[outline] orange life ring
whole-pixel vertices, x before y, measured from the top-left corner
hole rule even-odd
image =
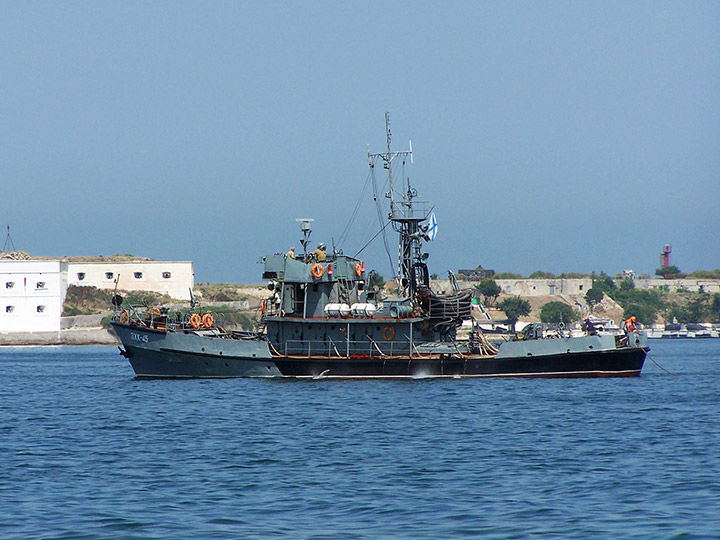
[[[355,272],[358,277],[361,276],[362,272],[360,263],[355,263]]]
[[[203,325],[207,328],[209,328],[213,326],[213,317],[211,313],[207,313],[203,315],[202,320]]]
[[[394,339],[395,335],[395,330],[391,326],[387,326],[383,328],[382,332],[382,336],[385,341],[390,341]]]
[[[311,270],[312,275],[317,279],[321,278],[324,272],[323,266],[321,264],[317,263],[315,264],[314,264]]]
[[[147,313],[147,318],[151,318],[152,313],[153,314],[160,315],[161,313],[161,312],[157,307],[153,307],[149,309]]]
[[[120,320],[121,323],[127,323],[129,319],[128,312],[126,309],[123,309],[121,313]]]
[[[195,313],[194,312],[190,318],[190,323],[192,327],[196,329],[200,327],[201,322],[201,318],[199,314]]]
[[[266,311],[266,301],[264,300],[262,300],[260,304],[261,315],[264,315]]]

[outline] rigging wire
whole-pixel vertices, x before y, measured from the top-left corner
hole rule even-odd
[[[371,172],[368,172],[364,185],[355,207],[349,218],[348,222],[345,227],[338,240],[338,246],[341,248],[344,243],[347,239],[348,235],[357,216],[367,191],[370,184],[371,176]]]
[[[367,242],[366,243],[354,256],[356,258],[361,254],[364,249],[370,245],[384,230],[391,222],[389,221]]]
[[[385,230],[387,224],[383,227],[383,220],[381,212],[381,204],[378,199],[377,194],[377,184],[375,174],[374,172],[375,168],[371,167],[374,193],[374,198],[376,205],[378,216],[379,223],[382,228],[380,232],[382,233],[383,241],[388,258],[390,271],[390,275],[394,276],[395,274],[392,257],[388,243],[387,236]],[[392,223],[390,220],[388,223]]]

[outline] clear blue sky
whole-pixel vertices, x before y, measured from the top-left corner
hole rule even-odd
[[[391,113],[395,149],[405,149],[412,138],[416,163],[406,171],[422,195],[434,203],[440,231],[428,248],[432,273],[478,266],[527,274],[535,270],[615,273],[627,268],[652,274],[664,243],[673,244],[672,262],[685,271],[720,268],[720,2],[407,2],[0,2],[0,12],[0,225],[10,224],[15,247],[41,256],[134,254],[160,260],[194,260],[197,281],[260,282],[259,256],[300,245],[297,217],[314,217],[314,241],[338,239],[357,203],[367,176],[366,149],[383,150],[385,110]],[[378,222],[366,193],[364,211],[343,248],[350,255],[365,242]],[[382,244],[376,241],[362,256],[388,278],[390,272]]]

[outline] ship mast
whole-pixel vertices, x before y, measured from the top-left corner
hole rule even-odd
[[[411,187],[408,178],[406,186],[403,178],[403,192],[396,193],[393,187],[392,162],[399,157],[410,157],[412,164],[412,145],[410,141],[410,149],[406,151],[391,151],[391,142],[390,115],[386,112],[385,117],[387,141],[387,153],[368,153],[369,162],[372,168],[375,159],[382,159],[384,168],[388,171],[389,192],[385,196],[390,199],[390,210],[388,218],[399,235],[397,276],[398,294],[403,297],[414,298],[418,285],[423,282],[427,282],[427,269],[423,262],[424,257],[421,252],[421,240],[428,239],[426,235],[427,227],[420,224],[428,218],[429,211],[425,202],[419,203],[414,201],[418,191]]]

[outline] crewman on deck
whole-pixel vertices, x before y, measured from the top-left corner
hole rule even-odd
[[[597,335],[597,331],[594,326],[592,322],[587,315],[584,319],[583,325],[582,326],[584,331],[589,335]]]
[[[635,325],[636,317],[632,316],[623,322],[623,330],[626,334],[629,333],[634,332],[636,329],[636,323]]]
[[[285,255],[286,258],[294,259],[296,258],[295,253],[295,248],[294,246],[290,248],[290,249]]]
[[[325,249],[325,245],[324,243],[320,243],[317,249],[313,252],[315,256],[317,261],[321,262],[326,260],[327,256]]]

